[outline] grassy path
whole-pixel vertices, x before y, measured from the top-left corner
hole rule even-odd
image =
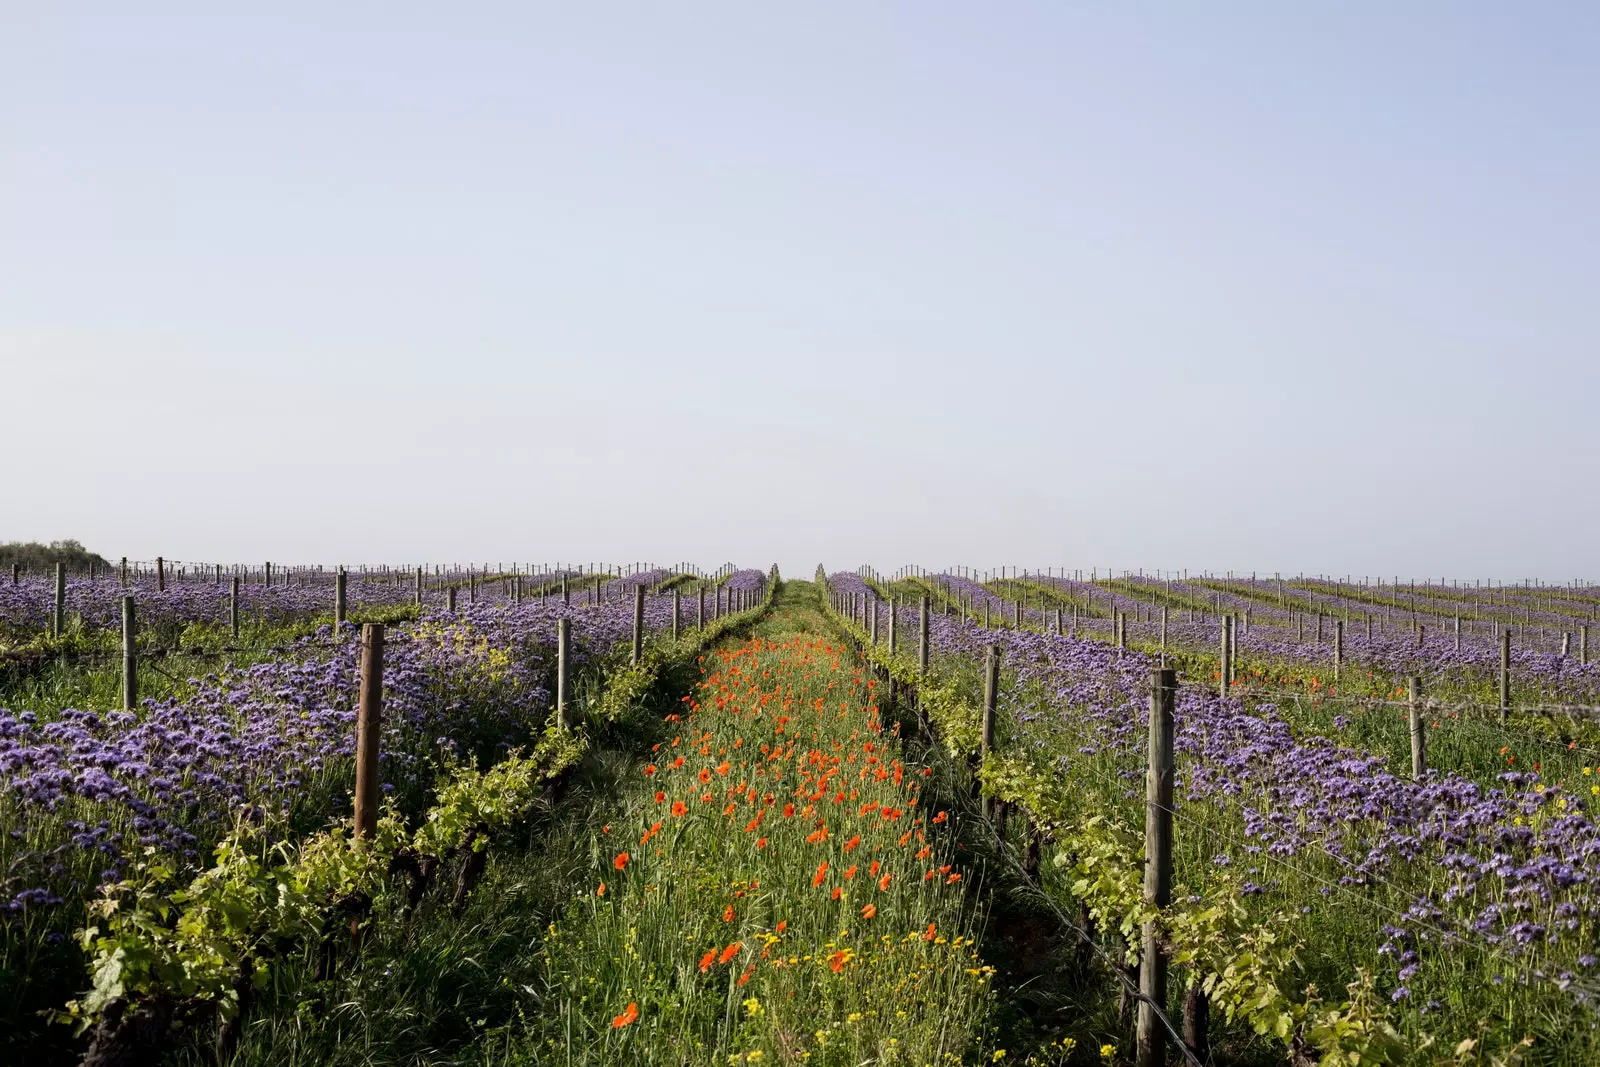
[[[540,950],[543,966],[542,1008],[484,1046],[485,1062],[509,1064],[940,1064],[992,1059],[983,1045],[994,994],[972,938],[974,923],[941,813],[920,803],[926,771],[904,763],[896,726],[881,721],[873,683],[832,635],[813,586],[790,582],[750,638],[702,656],[699,678],[650,751],[628,772],[617,813],[592,839],[590,884],[549,928]]]

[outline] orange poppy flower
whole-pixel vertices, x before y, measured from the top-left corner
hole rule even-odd
[[[872,904],[869,904],[862,908],[861,914],[864,919],[872,919],[876,914],[876,906]]]
[[[822,884],[830,864],[824,860],[819,866],[814,876],[812,883],[813,887],[818,887]]]
[[[731,904],[726,907],[722,917],[722,921],[727,922],[733,921],[735,917],[735,911]]]
[[[705,953],[701,958],[699,962],[699,971],[703,973],[708,971],[715,961],[718,954],[717,949],[713,948]]]
[[[630,857],[629,853],[624,852],[617,855],[614,860],[613,865],[616,870],[621,871],[625,869],[629,861]]]
[[[889,873],[885,873],[878,882],[878,887],[880,891],[886,891],[891,883],[893,875]]]
[[[613,1029],[619,1029],[635,1022],[639,1017],[637,1002],[630,1002],[624,1012],[614,1017],[612,1024]]]
[[[681,801],[675,801],[670,810],[673,817],[681,817],[687,813],[688,809],[686,805]]]
[[[731,960],[738,952],[742,946],[742,942],[736,941],[728,945],[722,952],[718,960],[718,964],[725,964]]]

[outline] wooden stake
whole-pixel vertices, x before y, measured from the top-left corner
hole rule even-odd
[[[239,599],[240,579],[238,575],[232,575],[231,580],[229,607],[232,638],[237,641],[239,637],[240,627]]]
[[[1510,628],[1507,627],[1501,631],[1499,675],[1499,719],[1502,724],[1506,723],[1510,702],[1510,667],[1511,635]]]
[[[1222,628],[1219,661],[1219,694],[1226,699],[1230,692],[1232,679],[1232,617],[1224,615],[1222,619]]]
[[[136,657],[136,613],[134,596],[124,595],[122,599],[122,705],[124,710],[132,711],[137,707],[138,699],[137,662]]]
[[[1334,679],[1337,683],[1341,676],[1344,647],[1344,634],[1345,624],[1343,619],[1336,619],[1334,623]]]
[[[336,633],[341,631],[347,620],[347,574],[342,564],[336,572],[335,581],[335,627]]]
[[[360,688],[357,726],[356,779],[354,805],[355,836],[357,840],[372,836],[376,831],[379,807],[379,742],[382,721],[384,626],[378,622],[363,625],[360,672]]]
[[[1427,771],[1426,749],[1426,737],[1421,712],[1421,679],[1413,675],[1409,680],[1408,718],[1410,734],[1412,773],[1413,779],[1421,779]]]
[[[1172,808],[1174,777],[1174,715],[1176,671],[1161,667],[1151,673],[1145,839],[1144,900],[1147,905],[1162,910],[1170,904],[1173,858]],[[1136,1064],[1140,1067],[1164,1067],[1167,1036],[1156,1014],[1166,1003],[1167,961],[1158,922],[1153,920],[1143,925],[1139,975],[1141,998],[1138,1009],[1136,1036]]]
[[[993,747],[996,709],[999,681],[1000,651],[998,644],[987,644],[984,665],[984,678],[983,701],[980,735],[979,767],[986,760]],[[985,814],[989,814],[991,807],[990,799],[984,797],[982,804]],[[975,789],[980,785],[975,781]]]
[[[925,676],[928,670],[930,659],[929,625],[930,621],[930,597],[925,593],[921,598],[919,624],[919,673]]]
[[[634,592],[632,645],[632,663],[636,665],[641,661],[644,632],[644,603],[645,591],[643,583],[633,586]]]
[[[163,557],[159,556],[156,558],[158,585],[158,592],[164,592],[165,588],[165,570]]]
[[[567,706],[569,679],[570,639],[570,619],[562,618],[557,621],[557,675],[555,716],[558,728],[566,729],[567,724]]]
[[[54,637],[60,638],[64,632],[64,616],[66,583],[64,563],[59,562],[55,563],[55,578],[54,603],[52,633]]]

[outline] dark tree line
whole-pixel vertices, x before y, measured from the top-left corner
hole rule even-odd
[[[97,569],[109,566],[108,562],[101,556],[88,550],[77,540],[51,541],[48,545],[37,542],[12,542],[0,543],[0,568],[8,572],[12,564],[20,564],[24,571],[37,571],[50,569],[58,562],[65,563],[70,571],[87,570],[92,563]]]

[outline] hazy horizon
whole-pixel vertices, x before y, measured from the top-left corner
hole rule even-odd
[[[791,10],[718,5],[476,6],[461,10],[292,4],[246,15],[193,4],[11,8],[0,19],[0,456],[0,541],[73,538],[108,557],[300,562],[675,560],[811,571],[966,564],[1520,580],[1595,577],[1600,264],[1599,8],[1575,3],[1188,7],[823,5]]]

